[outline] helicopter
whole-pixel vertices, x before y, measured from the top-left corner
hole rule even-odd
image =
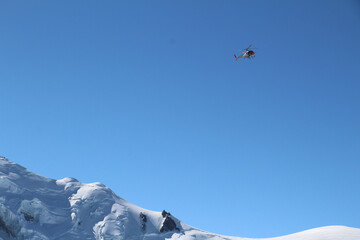
[[[255,49],[250,47],[253,45],[251,44],[250,43],[249,47],[248,47],[245,49],[243,49],[244,51],[242,55],[238,56],[235,55],[237,54],[234,54],[236,61],[240,58],[245,58],[250,59],[254,57],[255,57],[255,52],[251,49]]]

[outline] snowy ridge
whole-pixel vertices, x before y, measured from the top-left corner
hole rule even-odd
[[[247,238],[221,236],[196,229],[183,223],[166,211],[160,212],[149,211],[134,205],[119,197],[104,185],[100,183],[84,184],[73,178],[67,178],[60,180],[49,179],[30,172],[26,169],[0,156],[0,240],[15,239],[43,240],[50,239],[68,239],[125,240],[159,240],[172,239],[187,240],[200,239],[223,240],[246,240]],[[267,239],[270,240],[360,240],[360,229],[341,226],[330,226],[306,231],[286,236]]]

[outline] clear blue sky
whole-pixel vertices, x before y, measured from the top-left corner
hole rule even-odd
[[[327,225],[343,225],[360,228],[360,2],[335,0],[313,1],[203,1],[114,1],[79,0],[75,1],[15,1],[0,2],[0,154],[44,176],[56,179],[72,176],[83,182],[103,182],[120,196],[139,206],[156,211],[168,210],[189,225],[215,233],[248,237],[272,237]],[[255,60],[236,62],[233,55],[252,43],[257,48]]]

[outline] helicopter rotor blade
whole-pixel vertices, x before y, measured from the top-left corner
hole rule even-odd
[[[247,51],[251,48],[252,44],[251,44],[246,48],[242,50]]]

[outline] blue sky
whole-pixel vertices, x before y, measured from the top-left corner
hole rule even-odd
[[[360,1],[202,1],[95,1],[91,0],[65,1],[3,1],[0,5],[0,112],[0,154],[36,173],[56,179],[72,176],[83,182],[103,182],[120,196],[139,206],[156,211],[167,210],[189,225],[215,233],[247,237],[274,237],[326,225],[343,225],[359,228],[360,194],[358,190],[360,183]],[[257,48],[255,60],[235,62],[233,55],[250,44]]]

